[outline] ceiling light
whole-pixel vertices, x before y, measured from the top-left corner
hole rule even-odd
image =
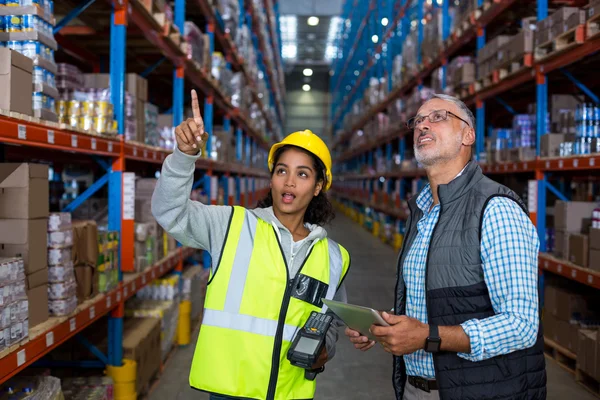
[[[313,70],[309,68],[307,68],[303,70],[303,75],[309,77],[313,75]]]
[[[349,85],[347,85],[346,88],[347,91],[350,91],[351,90],[351,86]]]
[[[307,22],[309,26],[317,26],[319,23],[319,18],[315,16],[312,16],[308,18]]]
[[[388,18],[385,18],[385,17],[381,19],[381,22],[382,26],[387,26],[389,22]]]
[[[421,24],[426,25],[427,23],[427,21],[424,17],[421,21]]]
[[[354,73],[355,76],[359,76],[359,71],[357,70],[355,70]]]
[[[359,60],[358,63],[361,67],[364,63],[364,61],[363,60]]]
[[[432,5],[433,1],[434,0],[427,0],[427,4],[430,5]]]
[[[373,43],[377,43],[379,39],[377,35],[373,35],[372,38]]]
[[[311,90],[311,86],[307,84],[304,84],[302,87],[303,91],[307,92]]]
[[[436,1],[438,5],[438,6],[442,6],[443,4],[443,0],[438,0]]]

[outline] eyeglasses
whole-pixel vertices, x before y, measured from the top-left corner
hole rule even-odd
[[[453,113],[446,110],[436,110],[425,116],[418,115],[408,120],[406,124],[408,128],[412,130],[416,128],[420,124],[425,121],[426,117],[431,123],[436,123],[446,121],[450,115],[451,116],[460,120],[466,123],[470,128],[470,124],[465,120],[458,116]]]

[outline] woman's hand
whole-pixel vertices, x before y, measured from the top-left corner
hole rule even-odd
[[[204,130],[204,124],[201,115],[197,95],[195,90],[191,90],[192,102],[193,118],[189,118],[176,127],[175,133],[178,149],[183,153],[194,156],[198,154],[203,145],[208,140],[208,135]]]

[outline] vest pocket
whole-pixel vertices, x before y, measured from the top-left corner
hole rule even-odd
[[[494,360],[499,369],[504,376],[505,378],[510,376],[510,371],[508,367],[507,362],[504,356],[498,356],[494,358]]]

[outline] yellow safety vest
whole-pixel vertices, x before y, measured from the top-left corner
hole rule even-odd
[[[207,291],[203,320],[192,363],[189,380],[193,388],[216,394],[249,399],[287,400],[294,399],[313,399],[317,383],[304,378],[304,369],[291,365],[287,358],[287,352],[296,333],[304,324],[312,311],[324,312],[326,308],[319,299],[323,298],[332,299],[349,269],[350,261],[348,251],[330,239],[319,240],[312,247],[303,265],[294,279],[290,279],[288,268],[274,227],[268,222],[258,218],[243,208],[235,206],[233,211],[221,258],[215,273],[211,275]]]

